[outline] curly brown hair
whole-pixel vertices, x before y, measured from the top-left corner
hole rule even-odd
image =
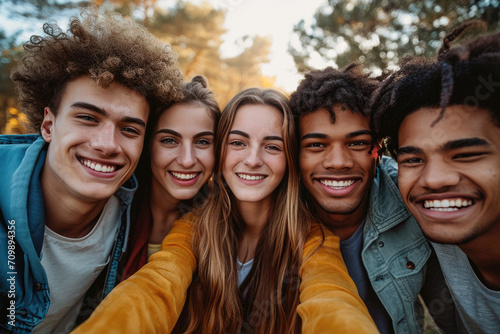
[[[361,64],[357,63],[352,63],[339,70],[329,67],[322,70],[315,70],[308,72],[300,83],[297,89],[290,97],[290,103],[294,116],[297,121],[303,116],[316,111],[321,108],[324,108],[330,112],[332,122],[335,122],[335,115],[333,108],[336,104],[341,104],[347,107],[353,112],[360,113],[368,117],[370,112],[365,108],[369,102],[369,97],[378,86],[380,82],[377,78],[370,77],[370,73],[365,72]]]
[[[387,148],[394,158],[397,154],[398,134],[399,128],[404,118],[410,114],[422,108],[430,107],[441,108],[441,113],[431,126],[437,123],[443,116],[445,108],[452,105],[462,105],[473,108],[482,108],[490,111],[493,121],[500,127],[500,33],[479,36],[475,39],[463,45],[451,48],[450,44],[471,27],[485,27],[484,23],[480,21],[469,21],[460,26],[444,38],[443,43],[436,59],[431,59],[420,57],[413,57],[405,59],[400,69],[387,78],[373,96],[370,106],[373,112],[372,117],[372,127],[377,138],[388,137]]]
[[[20,62],[13,70],[10,76],[16,88],[21,109],[27,116],[33,131],[39,131],[44,114],[44,109],[47,105],[56,114],[65,88],[68,82],[83,75],[88,75],[100,86],[107,87],[113,82],[118,82],[143,94],[148,101],[153,112],[158,105],[165,105],[182,98],[182,74],[178,67],[177,56],[170,46],[163,43],[157,39],[142,26],[113,12],[102,13],[96,8],[90,8],[81,13],[81,18],[74,17],[70,19],[69,29],[65,34],[57,24],[43,24],[44,37],[33,35],[28,42],[24,44],[24,54]]]

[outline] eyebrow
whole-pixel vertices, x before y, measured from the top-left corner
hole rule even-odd
[[[475,137],[471,137],[473,138],[466,138],[447,142],[442,146],[442,150],[444,151],[473,146],[490,146],[490,143],[483,139]]]
[[[406,147],[402,147],[397,150],[397,155],[412,154],[423,154],[423,152],[421,149],[414,146],[404,146]]]
[[[461,148],[476,146],[490,146],[490,143],[483,139],[475,137],[467,138],[455,140],[447,142],[440,147],[440,151],[448,151]],[[408,146],[404,147],[398,148],[397,155],[408,154],[423,154],[422,149],[414,146]]]
[[[238,130],[233,130],[229,132],[229,134],[238,135],[242,136],[249,139],[250,137],[248,133]],[[284,142],[283,138],[279,136],[267,136],[263,138],[265,139],[263,140],[276,140]]]
[[[182,138],[182,135],[178,132],[171,129],[161,129],[159,130],[154,134],[157,134],[164,133],[169,134],[174,135],[174,136]]]
[[[325,139],[329,138],[329,136],[323,133],[308,133],[301,138],[301,140],[310,139]],[[348,134],[344,137],[348,139],[363,135],[368,135],[372,136],[372,132],[369,130],[358,130],[360,131],[355,131]]]
[[[367,135],[372,136],[372,132],[369,130],[361,130],[353,132],[352,132],[346,135],[346,138],[353,138],[358,136]]]
[[[110,115],[109,114],[105,109],[95,106],[95,105],[84,102],[76,102],[71,105],[71,106],[77,108],[86,109],[97,113],[101,115],[106,117]],[[146,124],[142,119],[128,116],[121,118],[122,123],[123,122],[128,123],[134,123],[143,127],[146,127]]]
[[[315,139],[326,139],[329,137],[326,134],[322,133],[309,133],[305,135],[301,138],[301,140],[310,139],[310,138]]]

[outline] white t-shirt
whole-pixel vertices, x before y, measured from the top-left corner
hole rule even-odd
[[[90,233],[80,238],[70,238],[62,236],[45,227],[45,232],[41,262],[47,275],[51,301],[47,315],[34,329],[33,333],[68,333],[71,329],[79,312],[85,294],[106,265],[113,247],[117,231],[120,225],[120,201],[116,196],[112,196],[106,204],[96,224]]]

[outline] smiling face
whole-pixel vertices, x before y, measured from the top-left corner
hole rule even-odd
[[[158,121],[151,143],[151,166],[153,177],[153,187],[162,187],[168,196],[176,200],[185,200],[193,198],[210,177],[213,171],[215,160],[214,150],[215,122],[205,107],[195,103],[177,103],[163,112]]]
[[[431,128],[432,122],[439,116],[440,108],[421,109],[404,118],[399,130],[398,154],[399,176],[399,188],[405,202],[430,240],[441,243],[462,244],[489,235],[494,237],[493,229],[498,233],[500,229],[500,207],[497,202],[500,197],[500,128],[494,124],[488,111],[479,109],[471,111],[462,106],[451,106],[446,109],[444,118]]]
[[[227,184],[238,201],[243,202],[253,202],[270,203],[271,195],[281,182],[287,169],[287,165],[282,134],[283,116],[279,110],[271,105],[243,105],[238,109],[228,137],[225,159],[223,166],[223,175]]]
[[[99,87],[90,77],[82,76],[68,83],[65,89],[56,115],[47,107],[41,130],[43,138],[49,143],[46,161],[42,174],[42,185],[51,187],[51,192],[56,193],[61,197],[69,196],[81,201],[91,202],[107,200],[128,179],[132,176],[139,159],[143,147],[145,127],[149,114],[149,106],[144,96],[118,83],[113,83],[107,88]]]
[[[302,116],[299,122],[300,148],[300,167],[303,184],[314,199],[323,218],[327,215],[350,215],[346,224],[360,224],[365,217],[369,190],[373,181],[376,164],[376,159],[372,158],[369,153],[372,138],[368,119],[361,114],[353,113],[348,109],[342,110],[341,106],[336,106],[334,110],[336,118],[333,124],[329,112],[324,108]],[[332,219],[323,219],[325,224],[334,225],[341,222]]]

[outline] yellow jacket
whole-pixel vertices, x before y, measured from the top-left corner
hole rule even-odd
[[[191,244],[193,214],[189,214],[174,223],[172,229],[162,243],[162,250],[152,255],[148,263],[132,276],[115,287],[96,309],[89,319],[71,333],[170,333],[174,327],[183,307],[196,265],[196,261]],[[340,252],[339,239],[328,230],[314,223],[307,238],[304,250],[304,259],[301,269],[300,302],[298,312],[302,320],[302,333],[379,333],[358,293],[354,283],[348,274]],[[326,239],[319,249],[324,234]]]

